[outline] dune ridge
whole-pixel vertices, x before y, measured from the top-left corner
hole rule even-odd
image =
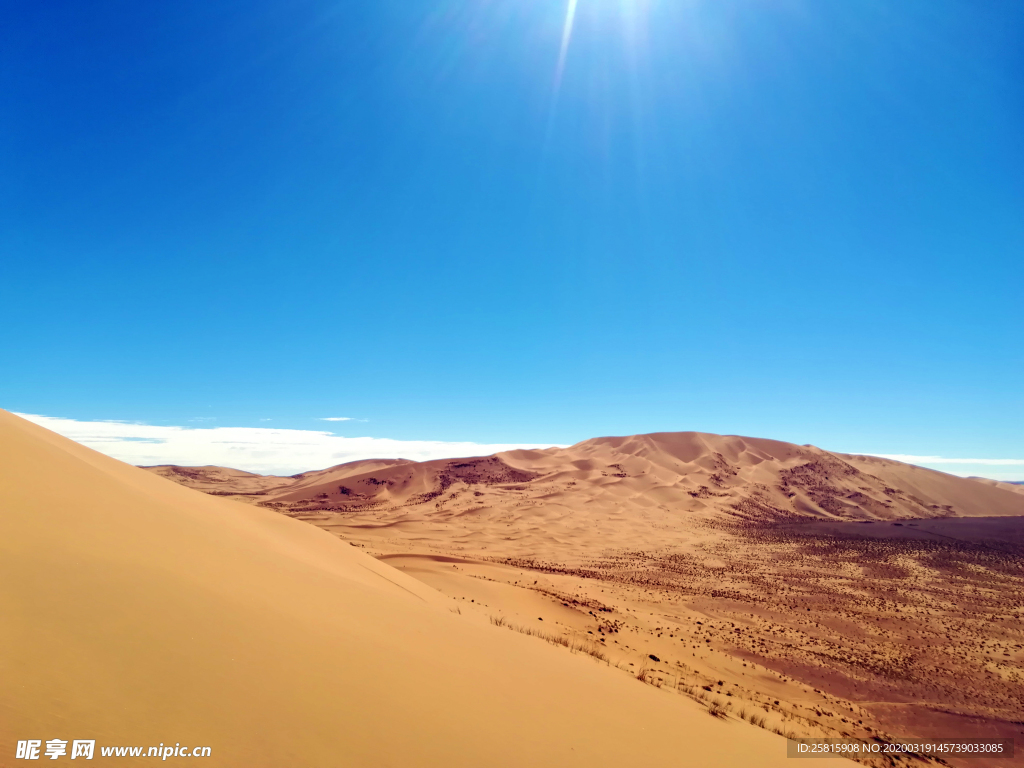
[[[1014,493],[1024,494],[1024,482],[1009,482],[1001,481],[980,477],[971,477],[970,479],[988,486],[994,487]]]

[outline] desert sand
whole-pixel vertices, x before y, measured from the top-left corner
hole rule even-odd
[[[979,477],[972,477],[969,479],[994,487],[1017,493],[1024,494],[1024,483],[1018,482],[1005,482]]]
[[[412,462],[400,459],[392,459],[355,461],[322,470],[307,472],[289,476],[260,475],[235,469],[212,466],[186,467],[171,465],[146,466],[142,468],[180,484],[213,495],[237,497],[252,497],[265,496],[269,493],[286,489],[292,494],[309,486],[341,480],[350,476]]]
[[[765,728],[806,736],[1015,738],[1024,744],[1024,496],[1015,489],[873,457],[846,455],[769,440],[689,432],[589,440],[569,448],[512,452],[467,459],[335,469],[240,499],[314,524],[444,593],[470,612],[524,632],[540,632],[572,642],[584,636],[599,645],[609,662],[656,688],[672,690]],[[965,765],[1023,765],[1022,755],[1013,760],[961,761]]]
[[[459,563],[443,561],[422,581],[330,533],[275,511],[196,492],[150,472],[122,464],[0,410],[0,753],[11,763],[17,739],[95,739],[99,745],[210,745],[213,755],[201,764],[231,766],[502,766],[643,765],[762,766],[786,764],[785,738],[741,721],[735,712],[709,717],[708,707],[681,692],[646,684],[606,660],[581,631],[572,650],[491,623],[491,610],[429,586],[456,571],[458,582],[478,588],[481,598],[505,591],[576,619],[583,609],[546,602],[543,594],[463,575]],[[424,553],[444,537],[441,523],[431,542],[407,545]],[[541,581],[535,571],[494,564],[526,579]],[[410,556],[401,564],[413,572],[432,557]],[[101,759],[97,762],[134,763],[130,758]],[[383,466],[381,473],[399,472],[403,466]]]

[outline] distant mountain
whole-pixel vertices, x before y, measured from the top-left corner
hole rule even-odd
[[[659,514],[750,524],[799,519],[892,520],[935,517],[1024,515],[1024,486],[958,477],[883,458],[832,453],[818,448],[765,439],[683,432],[591,439],[567,448],[509,451],[486,457],[434,461],[376,460],[356,462],[288,478],[265,478],[256,502],[293,514],[330,513],[358,514],[372,510],[377,520],[424,518],[442,520],[471,513],[475,521],[521,514],[525,508],[535,509],[540,517],[570,515],[576,520],[612,518],[625,525],[631,512],[638,521]],[[259,482],[241,473],[203,482],[213,493],[248,493]],[[154,468],[166,477],[199,488],[193,479],[166,468]]]
[[[982,483],[991,487],[1001,488],[1010,492],[1024,494],[1024,481],[998,481],[980,477],[971,477],[970,480]]]
[[[262,495],[271,490],[291,485],[294,479],[286,477],[264,476],[233,469],[214,466],[195,466],[158,465],[140,467],[182,485],[213,495]]]
[[[306,487],[326,482],[334,482],[355,474],[368,472],[411,462],[403,459],[372,459],[351,462],[320,470],[306,472],[291,476],[259,475],[235,469],[212,466],[192,466],[160,465],[139,467],[186,486],[212,495],[229,496],[263,497],[275,491],[287,489],[291,492],[297,492]]]

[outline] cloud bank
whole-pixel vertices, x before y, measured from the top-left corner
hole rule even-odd
[[[288,475],[366,458],[404,458],[419,461],[435,459],[486,455],[505,450],[552,447],[538,444],[482,444],[470,442],[415,441],[368,437],[339,437],[328,432],[287,429],[259,428],[159,426],[113,421],[81,421],[65,418],[19,413],[17,415],[102,453],[134,465],[176,464],[190,466],[213,465],[229,467],[257,473]]]
[[[936,456],[926,456],[895,454],[866,454],[907,463],[920,465],[935,464],[945,465],[950,464],[975,465],[1004,466],[1024,466],[1024,459],[989,459],[967,458],[951,458]]]
[[[967,458],[898,454],[882,454],[866,453],[860,455],[870,455],[920,466],[964,477],[981,476],[995,480],[1016,482],[1024,480],[1024,459],[978,458]]]

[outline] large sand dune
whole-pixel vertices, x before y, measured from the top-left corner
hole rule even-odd
[[[690,539],[699,525],[716,522],[753,526],[789,521],[871,521],[983,516],[1024,515],[1024,493],[886,459],[841,454],[772,440],[689,432],[592,439],[564,449],[520,450],[483,457],[449,460],[343,465],[275,485],[249,499],[292,515],[339,514],[345,525],[362,525],[444,541],[446,548],[464,543],[472,552],[566,561],[592,558],[608,548],[648,548],[655,542]]]
[[[979,482],[988,486],[995,487],[1015,493],[1024,494],[1024,483],[1016,482],[1005,482],[978,477],[972,477],[969,479]]]
[[[691,700],[644,685],[599,661],[493,626],[424,584],[317,529],[271,511],[208,496],[98,454],[0,410],[0,754],[12,758],[16,739],[96,739],[100,745],[209,744],[214,755],[203,764],[241,766],[417,766],[784,765],[784,739],[732,719],[715,719]],[[407,493],[422,493],[423,483],[411,478]],[[509,457],[530,471],[526,457]],[[373,471],[401,472],[393,466]]]
[[[524,491],[531,497],[541,495],[549,502],[653,506],[658,504],[695,513],[718,512],[759,522],[796,517],[857,520],[1024,514],[1019,486],[963,478],[883,458],[842,454],[772,440],[689,432],[591,439],[565,449],[517,450],[486,457],[421,462],[377,460],[352,463],[291,478],[273,478],[260,500],[349,512],[364,507],[458,504],[471,488],[478,507],[519,501]]]

